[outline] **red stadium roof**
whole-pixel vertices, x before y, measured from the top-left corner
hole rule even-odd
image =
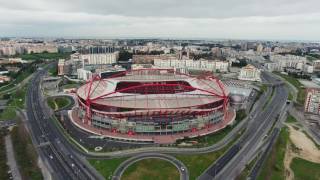
[[[78,97],[92,104],[97,104],[105,106],[124,108],[147,109],[167,109],[190,108],[213,103],[225,99],[228,95],[221,81],[211,76],[201,78],[199,77],[192,77],[188,75],[175,72],[171,69],[139,69],[141,70],[128,71],[107,79],[103,79],[95,78],[78,89],[77,92]]]

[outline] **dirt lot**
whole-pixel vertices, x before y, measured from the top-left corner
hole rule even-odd
[[[288,144],[286,153],[284,163],[286,170],[286,179],[291,180],[295,179],[294,178],[294,174],[290,168],[290,164],[293,158],[295,157],[299,157],[312,162],[319,163],[320,163],[320,151],[316,146],[302,131],[295,129],[292,125],[288,124],[286,125],[289,127],[290,135],[290,139],[291,143]]]

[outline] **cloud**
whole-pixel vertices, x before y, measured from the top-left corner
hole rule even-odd
[[[0,2],[0,35],[7,36],[66,36],[107,37],[155,37],[200,38],[228,38],[263,39],[320,39],[320,35],[318,33],[320,29],[320,13],[314,10],[320,3],[315,0],[298,1],[290,0],[271,0],[267,1],[253,0],[229,0],[225,1],[203,0],[187,0],[183,1],[173,0],[164,0],[160,1],[150,0],[128,0],[106,1],[90,0],[92,1],[72,0],[65,1],[59,0],[54,1],[42,0],[31,0],[27,1],[19,0],[12,0],[10,1]]]

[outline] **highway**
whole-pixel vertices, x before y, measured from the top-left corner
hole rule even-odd
[[[42,160],[49,166],[49,170],[53,176],[53,179],[63,180],[70,179],[102,179],[100,175],[96,173],[91,171],[91,168],[87,167],[83,159],[70,148],[70,144],[64,139],[66,138],[61,138],[61,134],[50,118],[51,118],[50,114],[43,105],[43,99],[41,95],[40,84],[42,76],[47,72],[43,70],[39,70],[34,76],[28,88],[27,95],[27,101],[26,99],[27,107],[28,125],[31,130],[31,134],[32,140],[36,147]]]
[[[285,106],[288,94],[284,86],[271,76],[263,72],[263,77],[268,81],[275,84],[274,89],[274,95],[269,103],[266,107],[262,109],[258,108],[250,115],[253,120],[248,123],[247,130],[244,135],[240,138],[238,142],[234,145],[221,157],[206,170],[198,179],[202,180],[213,179],[234,179],[240,173],[251,158],[255,154],[263,139],[271,128],[278,116],[282,111]]]
[[[111,178],[114,180],[120,180],[120,179],[122,175],[128,167],[136,162],[137,162],[144,159],[153,159],[151,158],[161,159],[167,161],[168,161],[174,165],[178,170],[180,174],[180,180],[189,180],[189,173],[187,167],[180,161],[172,156],[164,154],[154,153],[143,153],[141,154],[128,159],[120,164],[116,170],[113,177]]]

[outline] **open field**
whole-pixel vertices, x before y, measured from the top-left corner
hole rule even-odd
[[[293,158],[293,159],[290,166],[294,173],[294,179],[297,180],[319,180],[320,178],[320,165],[319,163],[315,163],[299,158],[295,157],[297,158]]]
[[[10,97],[9,102],[8,100],[7,106],[0,114],[0,120],[6,120],[15,119],[16,115],[15,109],[16,111],[17,107],[19,108],[24,108],[25,99],[26,91],[27,86],[25,86],[20,89],[18,89],[10,94],[8,94]]]
[[[128,168],[124,173],[121,179],[124,180],[131,180],[135,179],[144,180],[179,180],[180,178],[179,172],[175,166],[169,162],[164,160],[158,159],[146,159],[137,162],[128,167]]]
[[[99,172],[103,175],[102,176],[106,178],[107,179],[112,176],[117,167],[124,161],[129,158],[113,158],[115,159],[98,160],[94,159],[90,159],[88,160],[91,165]]]
[[[287,123],[296,123],[297,121],[293,116],[289,114],[286,120]]]
[[[69,99],[62,97],[49,97],[47,100],[48,106],[54,110],[57,110],[67,106],[71,103]]]
[[[27,131],[21,122],[19,122],[17,127],[14,127],[11,133],[12,137],[13,146],[15,153],[15,155],[19,169],[23,178],[26,179],[39,180],[43,179],[42,173],[37,165],[37,156],[36,151],[32,144],[31,139]]]
[[[288,128],[289,126],[290,133],[289,137],[290,139],[285,156],[284,163],[286,171],[286,179],[290,180],[297,179],[315,179],[313,178],[319,179],[318,175],[315,173],[310,174],[311,172],[304,169],[307,168],[311,170],[317,166],[320,166],[320,150],[316,146],[310,137],[300,129],[295,128],[292,124],[287,124]],[[308,165],[311,167],[309,168]]]

